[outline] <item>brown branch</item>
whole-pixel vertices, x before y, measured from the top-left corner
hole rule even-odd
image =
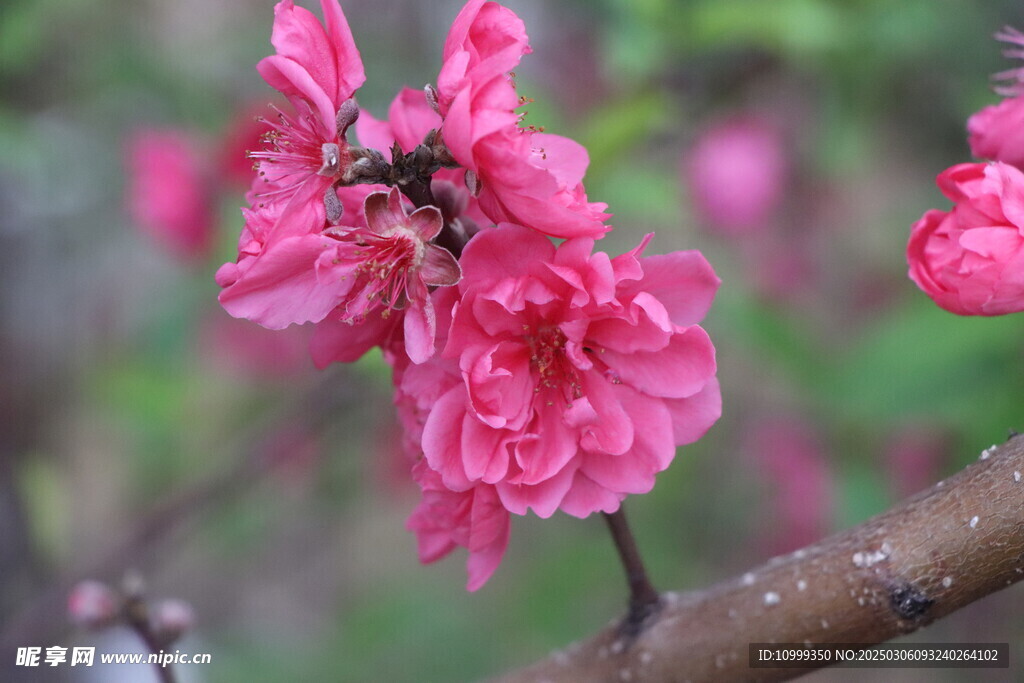
[[[748,644],[758,642],[879,643],[913,631],[1024,578],[1024,437],[1015,437],[1005,444],[989,450],[965,470],[860,525],[792,554],[778,557],[744,575],[697,592],[664,594],[664,607],[636,638],[620,637],[618,622],[610,625],[590,639],[571,646],[534,665],[496,679],[502,683],[534,681],[695,681],[785,680],[808,673],[809,669],[748,669]]]

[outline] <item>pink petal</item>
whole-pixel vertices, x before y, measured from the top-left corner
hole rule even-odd
[[[450,251],[429,243],[426,247],[425,257],[420,270],[420,276],[426,285],[442,287],[457,285],[463,275],[458,262]]]
[[[424,242],[428,242],[434,239],[440,232],[443,227],[444,222],[440,210],[433,206],[425,206],[414,211],[408,218],[408,223],[411,228]]]
[[[253,264],[236,281],[221,292],[219,299],[223,307],[234,317],[246,318],[272,329],[280,329],[295,323],[318,322],[340,303],[351,287],[354,278],[343,279],[341,274],[348,272],[345,263],[319,272],[317,266],[323,254],[334,246],[334,240],[319,234],[285,239],[253,260]]]
[[[604,487],[597,484],[581,471],[577,471],[571,487],[563,499],[560,508],[563,512],[579,518],[584,518],[597,511],[612,513],[619,509],[623,495],[615,493]]]
[[[462,447],[462,425],[466,410],[466,395],[464,387],[460,385],[454,387],[443,395],[433,407],[424,426],[422,441],[424,455],[431,468],[440,474],[446,487],[454,491],[463,491],[472,487],[473,483],[467,478],[463,464]]]
[[[478,486],[475,490],[471,513],[467,566],[468,579],[467,590],[472,592],[482,587],[498,567],[505,552],[509,541],[511,522],[509,514],[502,504],[492,486]]]
[[[300,115],[304,114],[302,101],[309,102],[318,115],[323,134],[331,139],[335,136],[331,132],[335,124],[337,110],[329,95],[305,68],[293,60],[277,55],[272,55],[261,60],[257,65],[257,70],[268,84],[289,98]]]
[[[617,374],[621,381],[649,395],[671,398],[681,398],[692,395],[701,389],[715,373],[716,368],[714,348],[704,329],[694,325],[674,335],[666,348],[653,352],[640,351],[630,354],[625,354],[609,349],[601,355],[602,360]]]
[[[683,445],[697,442],[720,417],[722,413],[722,401],[718,378],[711,378],[699,392],[686,398],[678,399],[662,399],[670,412],[672,419],[674,444]]]
[[[471,239],[464,250],[460,261],[464,277],[459,290],[466,291],[469,287],[484,290],[506,278],[519,278],[526,274],[534,262],[550,262],[555,252],[555,246],[542,235],[521,226],[507,224],[491,230],[483,230]]]
[[[434,355],[435,347],[436,323],[433,306],[429,297],[425,297],[422,301],[416,300],[406,309],[404,322],[405,348],[410,359],[414,363],[419,364],[424,362]]]
[[[539,407],[535,419],[528,429],[528,433],[519,440],[515,448],[516,459],[523,472],[516,482],[527,485],[539,484],[553,477],[564,468],[577,455],[578,447],[575,431],[562,422],[562,406],[556,405]],[[555,391],[544,392],[550,395],[555,395]]]
[[[623,454],[633,445],[635,434],[633,423],[620,401],[620,393],[613,390],[613,385],[595,371],[589,371],[583,374],[583,392],[593,407],[597,417],[594,423],[581,429],[580,447],[590,451],[598,451],[615,455]]]
[[[505,430],[494,429],[481,422],[468,412],[463,419],[462,432],[462,450],[463,464],[467,478],[473,481],[481,480],[487,483],[494,483],[504,478],[508,470],[509,454],[506,446],[512,434]]]
[[[646,397],[626,387],[619,387],[618,392],[634,427],[636,436],[628,452],[619,455],[591,452],[585,453],[582,459],[581,471],[597,484],[617,493],[633,494],[646,493],[653,487],[656,473],[662,471],[669,465],[675,454],[672,420],[668,409],[662,400]]]
[[[646,292],[654,296],[665,306],[673,322],[677,325],[685,327],[700,322],[709,310],[721,281],[715,274],[711,266],[700,252],[692,250],[642,258],[643,279],[624,288],[628,292]]]
[[[380,315],[369,315],[361,323],[351,324],[329,315],[319,322],[310,341],[310,353],[317,368],[322,369],[335,362],[354,362],[375,346],[384,344],[394,334],[397,324],[402,318],[401,314],[393,314],[387,318]]]
[[[554,476],[536,485],[511,484],[507,480],[494,485],[504,507],[514,514],[525,515],[531,508],[540,518],[548,518],[555,512],[571,486],[576,469],[575,462],[565,467]]]

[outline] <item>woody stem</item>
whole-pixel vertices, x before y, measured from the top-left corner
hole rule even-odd
[[[642,624],[648,617],[656,612],[660,604],[660,596],[649,580],[640,554],[624,513],[624,509],[621,505],[615,513],[602,513],[611,534],[625,571],[630,591],[629,610],[626,618],[621,627],[624,633],[635,635],[642,629]]]

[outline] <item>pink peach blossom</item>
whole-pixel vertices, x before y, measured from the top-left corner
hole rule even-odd
[[[465,491],[481,483],[494,485],[504,507],[517,515],[531,509],[544,518],[559,508],[580,518],[598,510],[615,511],[626,494],[650,491],[655,475],[673,460],[676,445],[697,441],[720,415],[720,397],[715,375],[714,347],[697,322],[709,308],[719,280],[698,252],[678,252],[664,256],[639,257],[644,245],[613,260],[603,253],[591,254],[593,239],[577,238],[556,247],[539,233],[516,225],[503,225],[475,236],[463,252],[460,296],[443,356],[433,364],[457,359],[462,380],[436,399],[425,422],[422,443],[426,460],[450,490]]]
[[[187,132],[171,129],[144,129],[134,134],[127,143],[127,199],[130,213],[136,224],[162,245],[182,258],[191,260],[206,257],[213,243],[215,220],[212,195],[204,162],[196,150],[197,144]]]
[[[684,160],[683,173],[695,210],[709,225],[725,234],[742,234],[767,227],[782,198],[786,180],[788,161],[783,141],[778,130],[767,122],[754,117],[744,117],[722,121],[704,132]]]
[[[277,53],[260,61],[256,67],[267,83],[286,96],[294,107],[294,114],[277,109],[277,116],[264,122],[270,130],[265,136],[267,148],[249,155],[259,163],[259,181],[252,192],[266,201],[289,199],[297,195],[302,202],[321,201],[325,191],[344,176],[353,159],[344,131],[354,120],[358,111],[353,104],[346,104],[365,80],[362,63],[345,18],[336,0],[320,0],[326,26],[322,25],[312,13],[288,0],[283,0],[276,5],[274,25],[271,41]]]
[[[485,214],[494,222],[517,222],[554,237],[600,236],[607,232],[605,204],[588,202],[582,181],[589,159],[585,149],[570,139],[519,126],[520,116],[513,111],[522,104],[509,73],[530,50],[522,21],[510,10],[494,2],[470,0],[457,17],[446,40],[437,92],[443,139],[455,159],[473,174],[469,179]]]
[[[913,226],[907,250],[910,278],[943,309],[962,315],[1000,315],[1024,310],[1024,173],[1009,164],[997,162],[990,164],[962,164],[949,168],[938,176],[937,183],[942,191],[955,205],[951,211],[929,210]]]
[[[427,288],[454,285],[460,277],[459,265],[451,253],[431,243],[443,226],[439,210],[426,206],[407,216],[397,188],[388,193],[372,193],[365,200],[366,227],[339,226],[315,230],[319,216],[302,210],[307,204],[285,210],[272,230],[277,240],[249,260],[227,265],[218,272],[219,281],[225,288],[219,299],[226,310],[235,317],[245,317],[275,330],[293,323],[319,322],[333,312],[335,321],[357,326],[370,316],[387,318],[393,310],[404,310],[405,345],[411,359],[421,362],[434,352],[435,319]]]

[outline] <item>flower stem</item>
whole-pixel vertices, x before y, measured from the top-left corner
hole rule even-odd
[[[154,631],[148,612],[148,606],[139,594],[128,594],[124,608],[127,623],[144,643],[152,655],[162,655],[165,645]],[[162,665],[158,660],[154,665],[160,683],[176,683],[177,679],[173,670],[170,665]]]
[[[614,513],[602,513],[611,534],[625,571],[630,592],[628,615],[621,627],[624,634],[635,635],[640,631],[645,620],[658,611],[661,603],[660,596],[649,580],[634,538],[625,516],[624,510],[622,506]]]

